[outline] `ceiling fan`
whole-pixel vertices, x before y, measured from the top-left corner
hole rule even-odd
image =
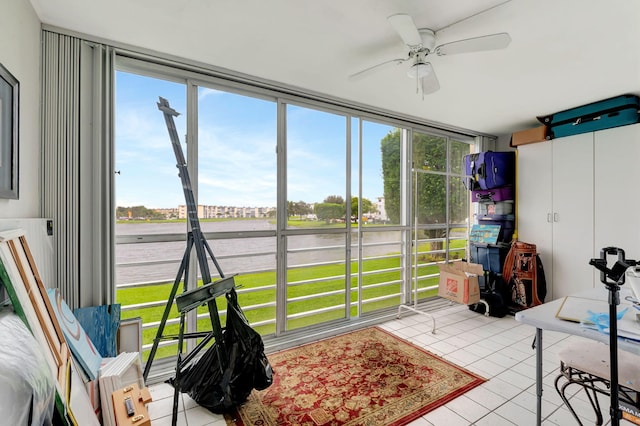
[[[423,96],[434,92],[440,88],[439,83],[431,63],[427,61],[427,57],[434,53],[439,56],[444,56],[465,53],[503,49],[510,45],[511,39],[508,33],[499,33],[454,41],[436,46],[436,33],[430,29],[418,29],[410,15],[401,13],[389,16],[387,20],[405,44],[409,50],[406,57],[392,59],[367,68],[349,76],[350,81],[362,78],[391,64],[399,65],[407,62],[411,64],[407,71],[408,76],[416,79],[416,92],[421,91]]]

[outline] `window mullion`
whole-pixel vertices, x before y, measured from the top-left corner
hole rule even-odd
[[[186,130],[187,134],[185,135],[187,170],[188,171],[196,206],[198,205],[198,95],[198,87],[191,81],[187,81],[186,93],[187,101]],[[189,270],[196,272],[189,274],[187,285],[187,289],[193,289],[197,286],[198,274],[199,268],[197,264],[197,258],[194,247],[192,251],[190,258]],[[187,332],[193,332],[197,331],[197,310],[194,309],[187,314]],[[186,339],[187,348],[187,352],[192,351],[195,347],[197,342],[192,339]]]

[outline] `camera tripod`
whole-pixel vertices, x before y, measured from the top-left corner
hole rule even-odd
[[[600,253],[600,258],[595,258],[590,260],[589,264],[593,266],[600,271],[600,280],[607,288],[609,292],[608,298],[609,306],[609,339],[610,361],[610,413],[612,426],[619,426],[622,415],[619,404],[618,356],[618,344],[617,340],[618,336],[617,325],[617,307],[620,303],[619,291],[621,286],[625,281],[625,273],[628,268],[638,264],[635,260],[626,259],[624,250],[616,247],[604,247]],[[607,255],[613,255],[618,257],[611,270],[607,266]]]

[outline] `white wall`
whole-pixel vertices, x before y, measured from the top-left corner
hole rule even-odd
[[[0,63],[18,79],[20,85],[19,146],[19,200],[0,199],[0,218],[31,218],[40,216],[41,166],[40,131],[41,127],[40,110],[40,32],[41,24],[29,0],[3,0],[0,16]]]
[[[501,135],[497,138],[496,145],[496,151],[508,151],[516,149],[511,147],[510,146],[511,134],[507,134],[509,135]]]

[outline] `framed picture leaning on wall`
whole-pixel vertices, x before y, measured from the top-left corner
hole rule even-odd
[[[19,108],[19,81],[0,63],[0,198],[19,199],[18,186],[18,152]]]

